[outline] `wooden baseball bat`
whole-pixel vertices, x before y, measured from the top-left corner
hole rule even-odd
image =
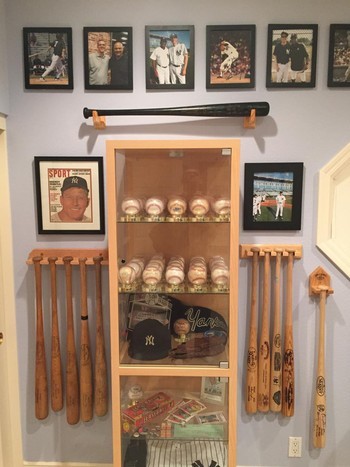
[[[270,395],[270,410],[274,412],[280,412],[281,408],[282,368],[281,340],[280,327],[280,283],[281,261],[281,256],[283,252],[283,248],[276,248],[275,250],[276,254],[274,284],[274,316],[273,333],[271,357],[271,362]]]
[[[294,366],[294,355],[293,332],[293,317],[292,304],[293,282],[293,265],[294,251],[288,249],[287,276],[286,305],[286,312],[284,332],[284,351],[282,375],[282,412],[284,416],[290,417],[294,415],[295,397]]]
[[[92,369],[91,351],[90,346],[89,334],[88,315],[87,296],[86,257],[82,258],[79,258],[80,274],[81,309],[81,325],[80,348],[80,403],[81,417],[82,421],[86,422],[91,420],[93,416],[93,392]]]
[[[60,344],[58,319],[57,302],[57,286],[56,265],[57,257],[49,257],[48,260],[50,268],[51,296],[52,315],[51,332],[51,404],[52,410],[56,412],[61,410],[63,406],[62,371]]]
[[[101,262],[103,258],[99,256],[93,258],[95,266],[96,288],[96,339],[94,383],[94,408],[97,416],[104,416],[108,411],[108,392],[107,369],[105,346],[104,330],[103,325],[102,294]]]
[[[42,258],[39,256],[35,256],[33,260],[35,271],[36,299],[36,346],[35,369],[35,417],[40,420],[45,419],[48,415],[48,384],[47,380],[46,357],[45,348],[42,301],[42,277],[41,264],[40,262]]]
[[[246,387],[246,399],[245,404],[247,413],[256,413],[257,409],[258,383],[258,365],[257,332],[257,297],[258,277],[259,247],[254,247],[250,249],[253,253],[252,266],[251,289],[250,318],[250,323],[249,342],[247,360]]]
[[[261,331],[259,347],[258,372],[258,410],[262,412],[267,412],[269,409],[270,387],[270,351],[269,328],[269,311],[270,279],[270,259],[271,249],[265,249],[264,264],[263,293],[262,318],[261,327]]]
[[[313,443],[315,448],[324,448],[326,443],[326,392],[325,369],[325,319],[326,299],[328,288],[327,286],[319,286],[320,294],[320,307],[319,330],[318,359],[317,379],[316,382],[314,407]]]
[[[72,269],[71,262],[74,258],[70,256],[65,256],[63,259],[65,267],[66,289],[67,334],[66,337],[66,414],[67,422],[72,425],[78,423],[80,417],[79,396],[79,383],[77,362],[76,353],[74,330],[73,305],[72,294]]]
[[[83,110],[83,115],[86,119],[93,116],[93,111],[97,112],[99,116],[141,115],[157,115],[182,116],[222,117],[250,116],[252,110],[255,110],[256,116],[264,116],[268,115],[270,108],[268,102],[249,102],[245,103],[212,104],[207,105],[191,106],[178,107],[162,108],[130,109],[89,109],[85,107]]]

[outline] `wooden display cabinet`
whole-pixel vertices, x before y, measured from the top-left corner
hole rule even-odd
[[[220,457],[221,467],[236,466],[237,322],[238,290],[239,174],[239,140],[219,140],[107,141],[107,179],[111,352],[114,467],[123,467],[128,445],[147,443],[152,453],[154,439],[172,441],[184,454],[193,444],[196,448],[217,443],[224,447],[224,457]],[[171,335],[171,350],[183,343],[174,333],[174,321],[180,309],[185,310],[191,326],[191,332],[183,338],[187,341],[198,337],[199,326],[210,327],[219,335],[215,322],[225,321],[228,329],[226,345],[217,352],[209,352],[190,358],[180,358],[171,354],[158,359],[140,360],[130,356],[130,328],[135,317],[130,313],[132,301],[140,298],[153,303],[155,297],[164,297],[171,302],[170,318],[162,318]],[[179,286],[169,285],[164,278],[158,284],[147,285],[141,279],[126,285],[118,280],[118,270],[135,256],[142,256],[147,262],[154,254],[164,254],[166,264],[172,256],[182,256],[185,260],[186,280]],[[187,202],[187,212],[180,216],[172,217],[166,208],[160,215],[151,215],[144,211],[129,216],[121,208],[126,196],[144,200],[155,195],[168,199],[173,195],[181,195]],[[213,283],[209,273],[207,282],[200,286],[190,283],[187,276],[189,260],[195,256],[202,256],[207,261],[217,255],[222,256],[229,269],[229,282],[224,286]],[[220,215],[211,209],[204,215],[194,215],[189,208],[189,202],[197,193],[211,200],[224,197],[231,201],[230,214]],[[165,419],[172,416],[173,406],[181,402],[185,404],[189,400],[200,401],[203,405],[198,413],[194,411],[188,419],[177,418],[178,423],[166,424]],[[141,421],[130,421],[128,406],[134,406],[155,396],[162,392],[152,416],[148,416],[141,407]],[[217,401],[202,389],[208,381],[218,383],[223,392]],[[135,385],[141,386],[143,393],[131,401],[130,390]],[[218,423],[202,423],[208,413],[208,422],[222,416]],[[214,310],[219,315],[205,315],[204,309]],[[145,317],[151,317],[148,310]],[[144,414],[148,421],[142,421]]]

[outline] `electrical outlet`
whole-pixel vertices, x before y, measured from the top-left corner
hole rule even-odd
[[[291,457],[301,457],[302,445],[302,438],[300,437],[289,437],[289,452],[288,456]]]

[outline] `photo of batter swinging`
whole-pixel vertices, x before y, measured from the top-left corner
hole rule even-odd
[[[255,25],[241,25],[239,26],[207,26],[207,88],[253,87],[255,86]]]

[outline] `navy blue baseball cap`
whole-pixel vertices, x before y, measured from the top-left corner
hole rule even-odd
[[[158,319],[146,319],[136,324],[131,334],[129,345],[128,353],[131,358],[139,360],[156,360],[166,358],[169,354],[171,347],[171,336],[170,331],[167,326],[162,324]]]
[[[84,178],[77,176],[71,176],[64,179],[63,184],[61,189],[61,193],[70,188],[80,188],[88,192],[90,192],[89,191],[86,180]]]

